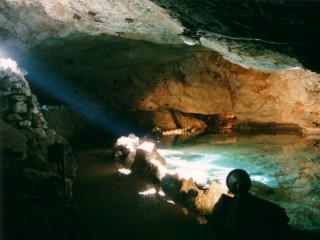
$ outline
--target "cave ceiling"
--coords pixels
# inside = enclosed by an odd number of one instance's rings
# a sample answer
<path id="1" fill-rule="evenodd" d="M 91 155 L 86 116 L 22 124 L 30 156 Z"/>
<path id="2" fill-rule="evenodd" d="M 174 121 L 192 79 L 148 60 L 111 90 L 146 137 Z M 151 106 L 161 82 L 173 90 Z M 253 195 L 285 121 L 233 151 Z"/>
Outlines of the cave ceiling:
<path id="1" fill-rule="evenodd" d="M 317 25 L 320 21 L 320 3 L 316 1 L 256 1 L 252 0 L 240 1 L 227 1 L 213 0 L 209 1 L 171 0 L 135 0 L 131 1 L 119 0 L 115 1 L 99 0 L 84 1 L 10 0 L 5 0 L 0 3 L 0 38 L 2 45 L 29 49 L 45 42 L 53 38 L 66 39 L 71 35 L 80 33 L 93 36 L 99 36 L 103 34 L 118 37 L 143 40 L 163 44 L 182 44 L 187 41 L 190 45 L 197 44 L 216 51 L 232 62 L 248 68 L 272 70 L 296 67 L 303 67 L 315 71 L 320 71 L 318 58 L 320 29 Z"/>

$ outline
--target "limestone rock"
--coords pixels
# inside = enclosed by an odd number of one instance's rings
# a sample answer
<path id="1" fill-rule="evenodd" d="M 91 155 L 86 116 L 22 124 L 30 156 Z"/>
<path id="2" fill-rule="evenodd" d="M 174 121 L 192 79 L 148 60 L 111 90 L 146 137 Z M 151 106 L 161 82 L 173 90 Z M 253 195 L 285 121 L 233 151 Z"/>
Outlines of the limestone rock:
<path id="1" fill-rule="evenodd" d="M 226 194 L 226 192 L 222 190 L 221 186 L 216 182 L 214 181 L 212 181 L 209 187 L 209 188 L 204 191 L 200 191 L 195 200 L 195 204 L 198 211 L 206 214 L 211 213 L 213 208 L 220 198 L 223 193 Z"/>

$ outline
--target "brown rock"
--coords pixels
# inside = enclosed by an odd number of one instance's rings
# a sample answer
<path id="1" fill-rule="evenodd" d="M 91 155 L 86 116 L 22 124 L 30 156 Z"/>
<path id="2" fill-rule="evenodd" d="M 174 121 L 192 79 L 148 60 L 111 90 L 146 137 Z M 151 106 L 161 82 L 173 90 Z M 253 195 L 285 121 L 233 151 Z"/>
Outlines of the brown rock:
<path id="1" fill-rule="evenodd" d="M 220 185 L 214 181 L 212 181 L 209 188 L 204 191 L 199 191 L 199 193 L 195 200 L 195 204 L 198 211 L 202 213 L 210 213 L 212 210 L 214 206 L 220 198 L 223 192 L 224 193 L 225 193 L 222 189 Z"/>

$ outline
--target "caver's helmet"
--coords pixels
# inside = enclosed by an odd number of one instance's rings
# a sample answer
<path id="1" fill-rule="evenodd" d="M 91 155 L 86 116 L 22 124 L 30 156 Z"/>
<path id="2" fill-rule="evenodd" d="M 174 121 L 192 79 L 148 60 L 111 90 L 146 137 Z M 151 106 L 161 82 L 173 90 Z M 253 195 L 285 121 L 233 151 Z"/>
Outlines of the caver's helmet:
<path id="1" fill-rule="evenodd" d="M 233 169 L 228 175 L 226 179 L 226 183 L 228 188 L 229 188 L 230 192 L 236 195 L 239 195 L 246 194 L 249 190 L 251 186 L 251 180 L 249 175 L 245 170 L 239 169 Z"/>

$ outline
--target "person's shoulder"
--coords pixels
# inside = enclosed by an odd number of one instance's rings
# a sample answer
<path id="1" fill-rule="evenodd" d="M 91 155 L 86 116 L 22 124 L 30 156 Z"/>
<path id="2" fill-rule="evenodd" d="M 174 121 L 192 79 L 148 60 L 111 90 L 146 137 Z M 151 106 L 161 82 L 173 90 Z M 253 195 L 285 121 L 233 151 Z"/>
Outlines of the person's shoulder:
<path id="1" fill-rule="evenodd" d="M 255 206 L 261 211 L 267 212 L 269 216 L 272 216 L 278 218 L 278 220 L 289 221 L 289 219 L 284 208 L 283 208 L 279 205 L 273 202 L 257 197 L 251 194 L 250 193 L 250 198 L 251 206 Z"/>
<path id="2" fill-rule="evenodd" d="M 218 211 L 225 207 L 225 206 L 230 205 L 228 204 L 232 201 L 232 197 L 228 195 L 224 194 L 223 193 L 215 205 L 213 209 L 213 212 Z"/>

